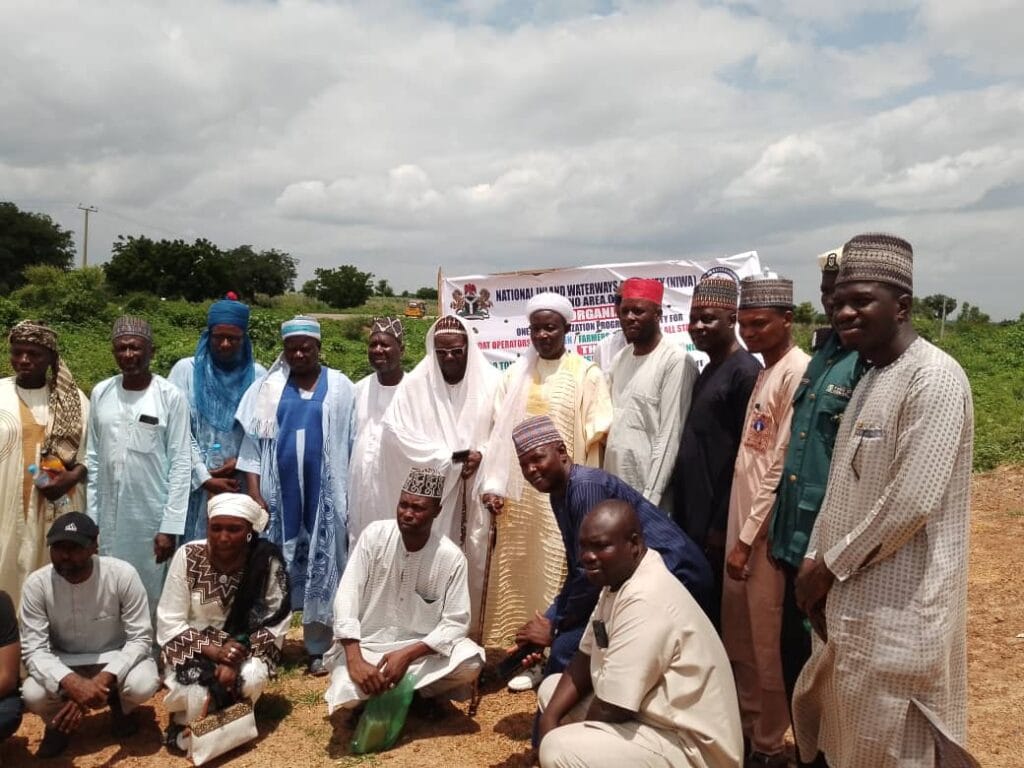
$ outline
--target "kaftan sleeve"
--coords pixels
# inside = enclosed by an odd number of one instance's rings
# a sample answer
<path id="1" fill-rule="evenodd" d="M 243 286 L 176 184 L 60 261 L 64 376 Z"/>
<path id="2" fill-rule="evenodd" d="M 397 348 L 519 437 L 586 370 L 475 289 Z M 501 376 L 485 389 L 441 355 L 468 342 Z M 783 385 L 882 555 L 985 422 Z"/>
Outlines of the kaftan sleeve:
<path id="1" fill-rule="evenodd" d="M 260 448 L 258 438 L 250 432 L 250 426 L 253 421 L 256 401 L 260 385 L 263 378 L 257 374 L 257 378 L 244 394 L 236 411 L 235 419 L 243 427 L 244 435 L 240 444 L 236 465 L 237 471 L 259 475 L 261 471 L 260 454 Z"/>
<path id="2" fill-rule="evenodd" d="M 765 524 L 775 501 L 778 484 L 781 478 L 790 437 L 793 412 L 793 398 L 804 370 L 793 368 L 786 372 L 785 377 L 777 393 L 776 399 L 772 406 L 775 416 L 775 431 L 773 443 L 767 449 L 770 455 L 770 464 L 760 481 L 756 492 L 751 502 L 750 512 L 739 533 L 739 540 L 750 546 L 766 528 Z"/>
<path id="3" fill-rule="evenodd" d="M 361 604 L 369 576 L 372 557 L 370 550 L 373 542 L 377 537 L 376 532 L 378 527 L 374 522 L 364 529 L 357 542 L 354 551 L 350 553 L 335 596 L 333 633 L 336 640 L 356 639 L 361 641 Z"/>
<path id="4" fill-rule="evenodd" d="M 212 477 L 205 464 L 203 455 L 193 428 L 194 424 L 191 411 L 192 407 L 189 397 L 191 389 L 191 379 L 195 365 L 190 363 L 189 358 L 184 358 L 175 363 L 168 376 L 168 381 L 178 388 L 189 404 L 190 412 L 190 436 L 192 479 L 192 489 L 197 490 Z"/>
<path id="5" fill-rule="evenodd" d="M 892 422 L 899 427 L 889 480 L 881 495 L 858 525 L 824 554 L 825 563 L 840 581 L 894 554 L 910 540 L 940 506 L 959 456 L 964 449 L 968 410 L 972 407 L 969 387 L 952 369 L 932 367 L 919 370 L 911 383 L 897 419 Z"/>
<path id="6" fill-rule="evenodd" d="M 121 621 L 125 634 L 125 643 L 106 664 L 103 671 L 114 674 L 122 684 L 126 676 L 139 660 L 149 655 L 152 647 L 153 633 L 147 594 L 139 576 L 134 568 L 127 564 L 116 574 L 116 584 L 119 595 L 121 610 Z"/>
<path id="7" fill-rule="evenodd" d="M 20 614 L 21 622 L 21 649 L 23 662 L 29 675 L 51 694 L 57 694 L 62 679 L 74 671 L 64 664 L 53 650 L 50 640 L 50 623 L 46 605 L 46 587 L 43 571 L 37 571 L 27 577 L 22 590 Z"/>
<path id="8" fill-rule="evenodd" d="M 578 416 L 581 420 L 585 447 L 581 450 L 578 463 L 597 468 L 601 466 L 603 458 L 603 449 L 613 418 L 613 409 L 611 397 L 606 377 L 598 365 L 592 364 L 586 368 L 582 385 L 581 412 Z"/>
<path id="9" fill-rule="evenodd" d="M 176 666 L 200 654 L 203 646 L 210 644 L 210 639 L 202 632 L 189 624 L 191 596 L 187 576 L 186 545 L 178 549 L 172 559 L 157 608 L 157 644 L 162 648 L 162 655 L 165 665 Z"/>
<path id="10" fill-rule="evenodd" d="M 456 643 L 467 637 L 469 632 L 471 607 L 468 580 L 467 560 L 459 551 L 453 563 L 444 597 L 444 604 L 439 622 L 432 631 L 422 638 L 422 642 L 442 656 L 449 656 Z"/>
<path id="11" fill-rule="evenodd" d="M 90 405 L 86 431 L 86 443 L 85 460 L 87 473 L 86 482 L 86 512 L 94 521 L 98 520 L 98 511 L 97 506 L 99 485 L 98 480 L 100 463 L 98 452 L 99 447 L 98 402 L 102 390 L 98 385 L 93 391 L 90 398 Z"/>
<path id="12" fill-rule="evenodd" d="M 188 402 L 176 387 L 168 391 L 165 401 L 167 416 L 166 447 L 169 465 L 167 500 L 163 510 L 163 516 L 159 529 L 160 533 L 178 536 L 184 533 L 189 497 L 191 489 L 191 462 L 192 458 L 190 420 Z"/>
<path id="13" fill-rule="evenodd" d="M 676 360 L 666 371 L 661 383 L 661 404 L 657 432 L 653 437 L 651 451 L 652 466 L 647 476 L 647 483 L 641 494 L 657 506 L 661 504 L 662 497 L 671 480 L 680 441 L 683 421 L 686 412 L 683 408 L 684 397 L 688 406 L 697 372 L 696 363 L 683 352 L 682 359 Z M 661 343 L 670 344 L 674 342 L 663 339 Z"/>

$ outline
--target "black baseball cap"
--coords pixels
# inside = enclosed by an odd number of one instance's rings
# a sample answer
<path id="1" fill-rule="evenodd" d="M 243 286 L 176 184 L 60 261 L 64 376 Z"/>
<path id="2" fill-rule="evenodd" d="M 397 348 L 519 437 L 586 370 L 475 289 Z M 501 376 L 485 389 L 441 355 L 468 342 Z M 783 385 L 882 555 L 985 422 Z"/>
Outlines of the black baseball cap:
<path id="1" fill-rule="evenodd" d="M 86 548 L 96 543 L 99 532 L 97 525 L 88 515 L 80 512 L 70 512 L 62 515 L 53 522 L 47 534 L 46 541 L 48 546 L 64 541 L 72 542 Z"/>

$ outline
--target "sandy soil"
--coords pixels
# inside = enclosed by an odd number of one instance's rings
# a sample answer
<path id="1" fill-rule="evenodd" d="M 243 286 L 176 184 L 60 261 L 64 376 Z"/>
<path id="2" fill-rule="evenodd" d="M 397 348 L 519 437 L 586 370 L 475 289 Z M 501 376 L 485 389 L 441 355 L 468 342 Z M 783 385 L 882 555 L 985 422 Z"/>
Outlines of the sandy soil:
<path id="1" fill-rule="evenodd" d="M 286 643 L 287 665 L 257 707 L 261 736 L 256 744 L 226 757 L 214 765 L 249 766 L 381 766 L 407 768 L 422 766 L 512 768 L 525 767 L 534 699 L 532 694 L 510 694 L 505 691 L 487 691 L 475 718 L 469 718 L 462 706 L 439 724 L 420 721 L 411 716 L 398 746 L 386 754 L 361 757 L 349 755 L 350 731 L 339 714 L 328 720 L 322 698 L 327 681 L 303 676 L 299 659 L 301 648 L 297 639 Z M 1024 714 L 1024 583 L 1019 542 L 1024 539 L 1024 467 L 1008 467 L 975 477 L 969 625 L 970 749 L 986 768 L 1014 768 L 1024 765 L 1024 743 L 1021 738 Z M 111 765 L 139 768 L 187 766 L 187 760 L 169 755 L 160 745 L 158 729 L 167 719 L 158 697 L 153 706 L 142 709 L 140 734 L 119 744 L 108 737 L 109 715 L 104 711 L 89 717 L 64 757 L 46 762 L 47 766 L 91 768 Z M 44 765 L 32 757 L 42 733 L 41 720 L 28 714 L 19 732 L 0 749 L 6 766 Z"/>

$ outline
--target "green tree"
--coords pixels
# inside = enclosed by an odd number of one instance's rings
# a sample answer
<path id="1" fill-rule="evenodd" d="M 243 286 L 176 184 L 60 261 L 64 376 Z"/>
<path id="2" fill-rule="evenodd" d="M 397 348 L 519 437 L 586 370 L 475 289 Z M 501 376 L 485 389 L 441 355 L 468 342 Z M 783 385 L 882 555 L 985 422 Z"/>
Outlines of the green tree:
<path id="1" fill-rule="evenodd" d="M 794 322 L 801 324 L 812 324 L 815 320 L 816 313 L 813 303 L 805 301 L 795 307 L 793 316 Z"/>
<path id="2" fill-rule="evenodd" d="M 13 297 L 23 308 L 36 316 L 51 322 L 63 322 L 80 323 L 105 317 L 108 299 L 103 270 L 99 267 L 89 267 L 82 269 L 66 271 L 57 267 L 45 265 L 36 265 L 25 268 L 26 284 L 15 292 Z"/>
<path id="3" fill-rule="evenodd" d="M 372 273 L 362 272 L 352 265 L 344 265 L 333 269 L 317 268 L 315 272 L 316 298 L 336 308 L 345 308 L 358 306 L 366 302 L 373 292 Z"/>
<path id="4" fill-rule="evenodd" d="M 31 265 L 47 265 L 65 270 L 72 265 L 75 254 L 72 233 L 63 229 L 45 214 L 22 211 L 12 202 L 0 202 L 0 289 L 5 293 L 25 283 L 24 269 Z"/>
<path id="5" fill-rule="evenodd" d="M 233 264 L 225 253 L 210 241 L 201 238 L 190 244 L 181 239 L 155 241 L 143 236 L 122 236 L 113 243 L 111 259 L 104 265 L 107 282 L 116 293 L 125 294 L 142 290 L 166 298 L 181 298 L 191 301 L 201 301 L 222 296 L 235 283 Z"/>
<path id="6" fill-rule="evenodd" d="M 384 297 L 392 297 L 396 294 L 386 279 L 379 279 L 374 286 L 374 295 Z"/>
<path id="7" fill-rule="evenodd" d="M 274 249 L 257 252 L 249 245 L 243 245 L 228 251 L 225 255 L 230 264 L 234 282 L 234 288 L 241 296 L 251 299 L 258 293 L 270 296 L 278 296 L 292 290 L 297 274 L 295 258 L 284 252 Z"/>
<path id="8" fill-rule="evenodd" d="M 962 306 L 956 322 L 960 324 L 974 325 L 981 324 L 986 324 L 990 322 L 990 316 L 981 311 L 980 307 L 964 302 Z"/>
<path id="9" fill-rule="evenodd" d="M 421 287 L 416 291 L 415 296 L 417 299 L 424 300 L 438 300 L 438 292 L 436 288 L 426 287 Z"/>
<path id="10" fill-rule="evenodd" d="M 923 308 L 927 310 L 934 319 L 938 319 L 947 318 L 956 311 L 960 303 L 955 298 L 942 294 L 936 294 L 924 297 L 921 301 Z"/>

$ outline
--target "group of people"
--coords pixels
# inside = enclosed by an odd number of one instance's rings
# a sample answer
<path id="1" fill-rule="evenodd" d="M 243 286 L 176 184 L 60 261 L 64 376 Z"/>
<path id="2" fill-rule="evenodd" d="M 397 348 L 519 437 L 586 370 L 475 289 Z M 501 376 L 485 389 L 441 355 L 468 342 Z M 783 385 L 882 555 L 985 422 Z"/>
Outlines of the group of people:
<path id="1" fill-rule="evenodd" d="M 474 697 L 488 647 L 506 650 L 520 667 L 512 689 L 540 688 L 532 740 L 540 766 L 786 766 L 786 734 L 792 725 L 802 766 L 935 766 L 936 755 L 966 755 L 965 643 L 968 512 L 973 423 L 970 388 L 960 366 L 912 330 L 912 247 L 899 237 L 866 233 L 821 260 L 821 297 L 830 326 L 815 335 L 811 357 L 793 342 L 793 282 L 782 278 L 707 275 L 694 287 L 689 336 L 708 361 L 702 368 L 660 329 L 663 285 L 654 279 L 627 278 L 616 297 L 621 330 L 592 363 L 567 347 L 574 307 L 559 293 L 537 293 L 526 306 L 531 348 L 502 374 L 485 360 L 465 319 L 443 315 L 428 330 L 425 358 L 404 373 L 404 328 L 398 318 L 373 318 L 366 351 L 374 373 L 355 384 L 320 361 L 321 326 L 303 315 L 282 324 L 282 353 L 267 371 L 253 358 L 248 307 L 231 297 L 213 304 L 194 356 L 177 362 L 166 380 L 150 370 L 155 338 L 146 320 L 128 316 L 115 322 L 111 343 L 120 374 L 97 385 L 86 400 L 61 357 L 54 332 L 41 322 L 21 322 L 9 333 L 13 377 L 0 381 L 0 525 L 0 686 L 0 738 L 17 730 L 23 704 L 47 723 L 39 755 L 59 755 L 89 709 L 110 705 L 115 736 L 137 728 L 130 712 L 164 686 L 168 749 L 189 749 L 190 725 L 208 712 L 258 698 L 272 676 L 294 611 L 300 611 L 308 674 L 328 677 L 327 708 L 358 714 L 364 701 L 412 677 L 416 710 L 426 718 L 445 716 L 445 701 Z"/>

